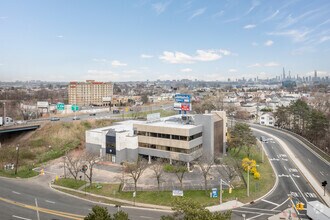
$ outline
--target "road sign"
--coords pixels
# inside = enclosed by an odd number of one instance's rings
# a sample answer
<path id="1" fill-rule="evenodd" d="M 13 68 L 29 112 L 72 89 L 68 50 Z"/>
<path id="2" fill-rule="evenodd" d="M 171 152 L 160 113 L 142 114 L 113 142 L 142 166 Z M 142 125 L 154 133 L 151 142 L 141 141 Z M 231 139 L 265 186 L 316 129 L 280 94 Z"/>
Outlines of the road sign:
<path id="1" fill-rule="evenodd" d="M 71 110 L 74 111 L 74 112 L 79 110 L 79 106 L 74 104 L 74 105 L 71 106 Z"/>
<path id="2" fill-rule="evenodd" d="M 191 101 L 191 95 L 187 94 L 176 94 L 175 97 L 175 102 L 182 103 L 190 103 Z"/>
<path id="3" fill-rule="evenodd" d="M 172 190 L 172 196 L 183 196 L 183 191 L 181 190 Z"/>
<path id="4" fill-rule="evenodd" d="M 87 165 L 83 165 L 82 168 L 82 172 L 86 173 L 85 172 L 87 171 L 88 167 Z"/>
<path id="5" fill-rule="evenodd" d="M 218 192 L 217 188 L 212 188 L 212 198 L 217 198 L 218 196 Z"/>
<path id="6" fill-rule="evenodd" d="M 60 111 L 64 110 L 65 107 L 64 103 L 57 103 L 57 110 L 62 110 Z"/>

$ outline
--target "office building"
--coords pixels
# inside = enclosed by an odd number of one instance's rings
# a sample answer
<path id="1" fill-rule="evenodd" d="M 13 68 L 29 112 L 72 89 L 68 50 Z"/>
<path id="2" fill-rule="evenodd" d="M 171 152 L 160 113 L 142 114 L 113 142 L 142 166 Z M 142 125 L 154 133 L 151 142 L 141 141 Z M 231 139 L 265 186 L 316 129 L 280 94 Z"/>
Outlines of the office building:
<path id="1" fill-rule="evenodd" d="M 160 158 L 167 159 L 170 163 L 173 161 L 179 161 L 187 163 L 188 168 L 191 162 L 203 156 L 210 158 L 220 157 L 225 153 L 226 131 L 226 125 L 227 121 L 225 112 L 219 111 L 215 111 L 208 114 L 188 115 L 177 115 L 164 118 L 156 117 L 143 121 L 132 120 L 120 122 L 112 126 L 86 131 L 86 145 L 87 151 L 98 153 L 106 160 L 119 164 L 126 161 L 136 161 L 139 155 L 146 158 L 151 162 L 153 159 Z"/>
<path id="2" fill-rule="evenodd" d="M 109 82 L 97 82 L 93 80 L 86 80 L 86 82 L 70 82 L 69 86 L 68 87 L 68 100 L 69 104 L 75 104 L 79 106 L 84 106 L 95 105 L 99 106 L 110 105 L 111 101 L 111 97 L 113 96 L 113 83 Z"/>

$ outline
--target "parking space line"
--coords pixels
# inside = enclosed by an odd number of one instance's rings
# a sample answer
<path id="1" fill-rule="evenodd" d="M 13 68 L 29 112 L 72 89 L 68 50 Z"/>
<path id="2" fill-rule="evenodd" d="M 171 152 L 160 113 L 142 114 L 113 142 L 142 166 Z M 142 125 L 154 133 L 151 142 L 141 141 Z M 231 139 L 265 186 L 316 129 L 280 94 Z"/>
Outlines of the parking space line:
<path id="1" fill-rule="evenodd" d="M 260 200 L 263 201 L 267 203 L 272 204 L 276 206 L 279 206 L 279 204 L 266 200 L 262 199 Z"/>

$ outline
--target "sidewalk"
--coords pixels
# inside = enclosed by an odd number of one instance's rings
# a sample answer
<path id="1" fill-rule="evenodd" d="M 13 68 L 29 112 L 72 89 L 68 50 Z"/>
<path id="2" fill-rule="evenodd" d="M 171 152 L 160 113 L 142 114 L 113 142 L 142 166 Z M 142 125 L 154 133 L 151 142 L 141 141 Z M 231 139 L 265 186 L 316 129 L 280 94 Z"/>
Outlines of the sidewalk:
<path id="1" fill-rule="evenodd" d="M 225 202 L 219 205 L 211 206 L 205 208 L 212 212 L 223 211 L 224 211 L 240 207 L 244 205 L 245 205 L 245 204 L 236 200 L 232 200 L 232 201 Z"/>
<path id="2" fill-rule="evenodd" d="M 284 219 L 287 220 L 287 219 L 294 220 L 299 220 L 299 218 L 296 213 L 294 209 L 292 208 L 288 208 L 290 209 L 287 209 L 276 215 L 269 217 L 268 220 L 281 220 L 279 219 L 284 220 Z"/>

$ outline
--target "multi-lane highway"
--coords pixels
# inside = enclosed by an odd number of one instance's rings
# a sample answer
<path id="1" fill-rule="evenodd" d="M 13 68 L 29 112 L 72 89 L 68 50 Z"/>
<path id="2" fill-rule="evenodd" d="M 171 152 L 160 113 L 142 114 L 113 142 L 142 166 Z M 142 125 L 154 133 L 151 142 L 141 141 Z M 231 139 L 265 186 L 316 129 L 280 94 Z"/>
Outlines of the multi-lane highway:
<path id="1" fill-rule="evenodd" d="M 62 194 L 50 189 L 47 184 L 42 184 L 43 180 L 46 182 L 50 180 L 45 176 L 40 176 L 45 179 L 40 180 L 33 179 L 21 181 L 22 180 L 11 180 L 0 178 L 0 219 L 13 220 L 23 219 L 24 220 L 37 220 L 82 219 L 90 212 L 95 203 L 86 201 Z M 134 207 L 126 207 L 121 209 L 129 214 L 130 219 L 160 219 L 161 216 L 169 214 L 168 211 L 145 209 Z M 107 206 L 110 213 L 114 213 L 118 210 L 113 206 Z"/>
<path id="2" fill-rule="evenodd" d="M 277 214 L 291 206 L 292 206 L 292 202 L 303 202 L 306 207 L 306 202 L 317 200 L 323 203 L 323 201 L 307 180 L 281 145 L 274 139 L 263 144 L 267 155 L 275 170 L 278 179 L 274 190 L 268 195 L 255 203 L 247 205 L 237 209 L 233 210 L 233 214 L 232 219 L 243 219 L 243 215 L 248 219 L 266 219 L 271 216 Z M 269 128 L 252 125 L 254 132 L 257 137 L 264 136 L 267 138 L 276 137 L 283 141 L 285 145 L 295 152 L 296 157 L 305 162 L 305 166 L 310 169 L 319 169 L 315 177 L 319 174 L 328 180 L 330 167 L 326 162 L 319 158 L 316 154 L 312 153 L 307 149 L 300 142 L 290 135 Z M 305 209 L 304 211 L 295 210 L 301 219 L 307 218 Z M 291 194 L 292 201 L 288 198 Z M 308 161 L 313 159 L 313 163 Z"/>

